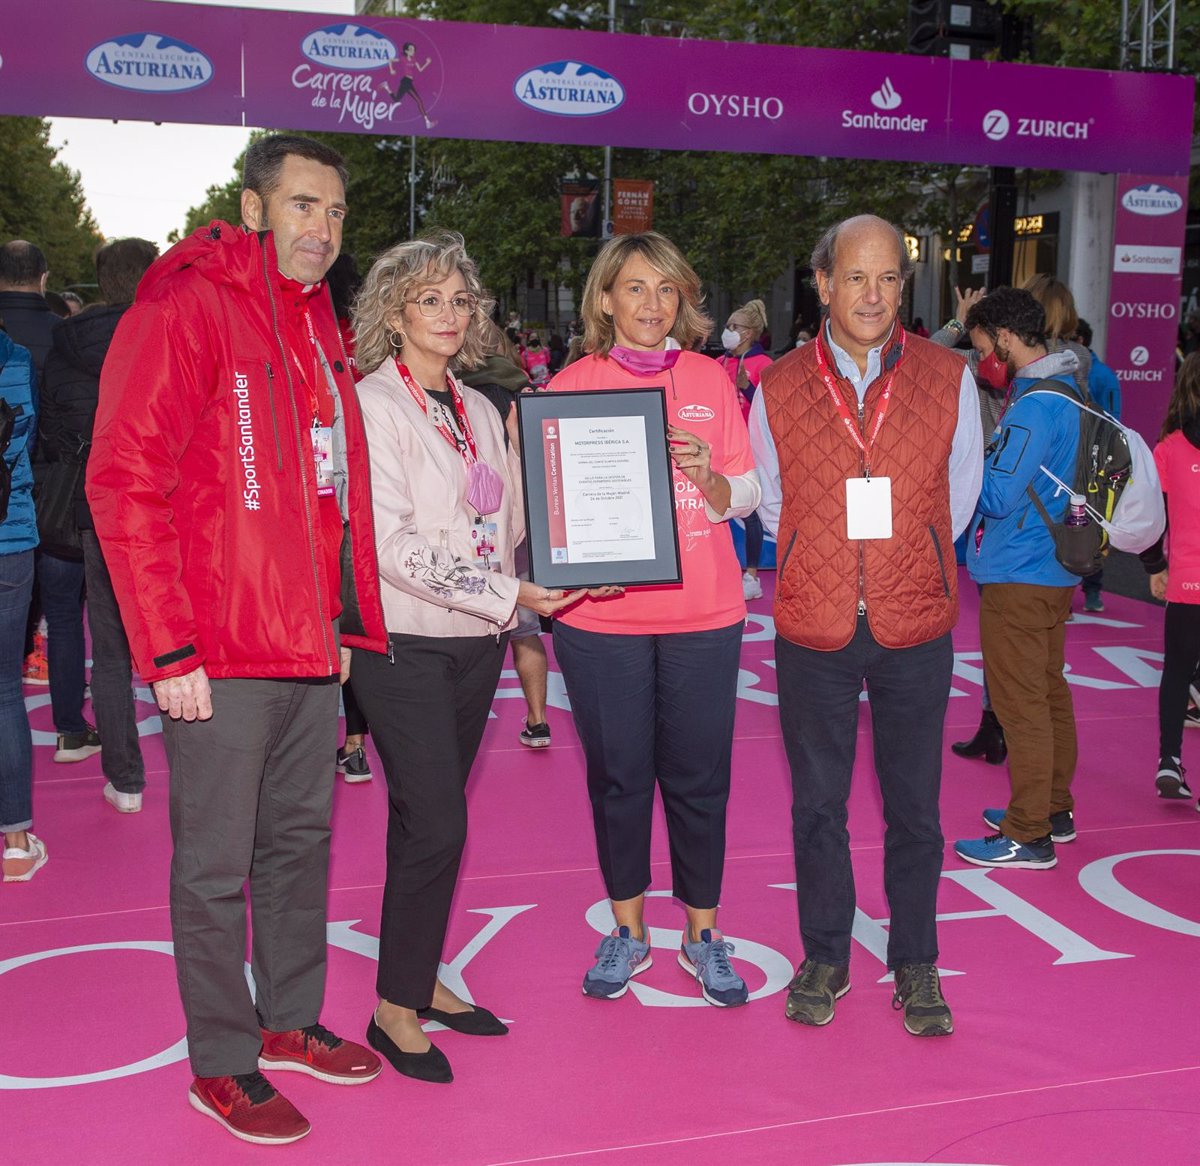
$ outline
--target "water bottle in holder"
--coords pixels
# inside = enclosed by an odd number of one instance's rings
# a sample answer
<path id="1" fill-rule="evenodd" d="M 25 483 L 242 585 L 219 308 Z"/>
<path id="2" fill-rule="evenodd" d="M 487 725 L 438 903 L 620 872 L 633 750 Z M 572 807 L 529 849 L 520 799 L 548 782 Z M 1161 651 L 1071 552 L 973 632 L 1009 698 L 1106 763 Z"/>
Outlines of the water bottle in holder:
<path id="1" fill-rule="evenodd" d="M 1074 528 L 1086 527 L 1090 522 L 1085 496 L 1080 494 L 1070 494 L 1068 509 L 1063 525 Z"/>

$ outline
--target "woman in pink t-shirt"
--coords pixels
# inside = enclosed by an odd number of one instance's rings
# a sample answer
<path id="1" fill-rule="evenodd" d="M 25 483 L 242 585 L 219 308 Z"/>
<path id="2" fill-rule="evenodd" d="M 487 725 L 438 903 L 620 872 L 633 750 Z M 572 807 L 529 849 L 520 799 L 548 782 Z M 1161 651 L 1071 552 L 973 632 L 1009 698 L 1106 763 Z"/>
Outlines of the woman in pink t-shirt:
<path id="1" fill-rule="evenodd" d="M 1185 781 L 1181 761 L 1183 730 L 1189 702 L 1189 690 L 1200 661 L 1200 352 L 1187 357 L 1180 368 L 1160 440 L 1153 452 L 1168 510 L 1169 530 L 1164 537 L 1169 547 L 1169 558 L 1163 554 L 1163 539 L 1141 554 L 1155 598 L 1167 600 L 1164 624 L 1164 659 L 1159 694 L 1160 763 L 1155 782 L 1160 798 L 1188 800 L 1193 796 Z"/>
<path id="2" fill-rule="evenodd" d="M 736 388 L 743 416 L 748 422 L 751 404 L 760 384 L 763 373 L 773 362 L 758 339 L 766 332 L 768 324 L 765 303 L 760 299 L 755 299 L 737 309 L 729 316 L 721 337 L 726 352 L 719 361 Z M 762 598 L 763 593 L 758 574 L 764 537 L 763 527 L 756 513 L 744 517 L 746 571 L 743 575 L 743 594 L 747 601 Z"/>
<path id="3" fill-rule="evenodd" d="M 703 310 L 699 278 L 672 242 L 657 233 L 620 236 L 602 248 L 589 274 L 582 301 L 587 355 L 559 373 L 549 384 L 552 391 L 665 386 L 683 580 L 679 585 L 633 588 L 615 597 L 585 599 L 555 621 L 554 644 L 585 755 L 599 859 L 617 928 L 599 944 L 596 963 L 583 978 L 584 995 L 611 999 L 626 994 L 630 979 L 653 962 L 642 912 L 650 879 L 650 836 L 656 783 L 661 792 L 668 826 L 674 895 L 684 903 L 688 921 L 678 962 L 699 981 L 704 999 L 721 1007 L 746 1003 L 748 990 L 728 960 L 732 949 L 715 927 L 723 869 L 738 661 L 745 610 L 739 567 L 726 520 L 753 512 L 761 496 L 745 425 L 732 384 L 716 362 L 689 349 L 707 337 L 712 323 Z"/>

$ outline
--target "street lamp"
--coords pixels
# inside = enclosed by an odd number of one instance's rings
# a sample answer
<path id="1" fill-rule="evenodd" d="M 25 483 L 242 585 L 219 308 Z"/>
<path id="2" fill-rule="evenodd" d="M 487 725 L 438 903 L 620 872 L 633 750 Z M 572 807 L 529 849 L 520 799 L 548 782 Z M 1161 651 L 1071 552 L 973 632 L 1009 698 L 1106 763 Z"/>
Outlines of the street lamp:
<path id="1" fill-rule="evenodd" d="M 560 23 L 565 23 L 569 20 L 574 20 L 587 27 L 600 17 L 601 9 L 598 3 L 592 2 L 582 9 L 571 8 L 564 2 L 548 10 L 549 16 Z M 606 145 L 604 149 L 603 193 L 603 219 L 602 234 L 604 238 L 611 237 L 612 146 Z M 616 0 L 608 0 L 607 13 L 607 30 L 610 34 L 616 32 Z"/>

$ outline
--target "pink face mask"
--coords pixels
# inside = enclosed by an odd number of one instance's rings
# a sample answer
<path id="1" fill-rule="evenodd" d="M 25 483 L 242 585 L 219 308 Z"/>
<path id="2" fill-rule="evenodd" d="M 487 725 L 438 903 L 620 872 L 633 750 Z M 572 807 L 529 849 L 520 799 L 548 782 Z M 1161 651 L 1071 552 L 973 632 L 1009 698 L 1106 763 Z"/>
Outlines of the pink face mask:
<path id="1" fill-rule="evenodd" d="M 504 481 L 499 473 L 483 462 L 476 462 L 469 467 L 468 477 L 467 502 L 482 516 L 493 514 L 500 509 L 504 496 Z"/>
<path id="2" fill-rule="evenodd" d="M 676 348 L 657 350 L 637 350 L 615 345 L 608 354 L 621 368 L 635 376 L 644 377 L 652 377 L 672 368 L 678 360 L 683 350 Z"/>
<path id="3" fill-rule="evenodd" d="M 994 351 L 980 361 L 977 366 L 977 377 L 992 388 L 998 391 L 1003 391 L 1007 389 L 1009 382 L 1009 377 L 1006 363 L 1001 361 Z"/>

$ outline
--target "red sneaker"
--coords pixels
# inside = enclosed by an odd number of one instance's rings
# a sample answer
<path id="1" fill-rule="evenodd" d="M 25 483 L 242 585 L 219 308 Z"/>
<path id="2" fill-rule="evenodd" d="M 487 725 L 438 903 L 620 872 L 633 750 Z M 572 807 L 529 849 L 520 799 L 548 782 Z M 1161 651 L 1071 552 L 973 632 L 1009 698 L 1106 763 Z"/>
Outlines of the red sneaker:
<path id="1" fill-rule="evenodd" d="M 318 1023 L 299 1029 L 276 1033 L 262 1028 L 263 1047 L 259 1059 L 260 1068 L 302 1072 L 326 1082 L 343 1085 L 354 1085 L 371 1081 L 381 1073 L 381 1062 L 374 1052 L 364 1046 L 343 1040 Z"/>
<path id="2" fill-rule="evenodd" d="M 196 1077 L 190 1087 L 189 1101 L 193 1108 L 217 1121 L 234 1136 L 246 1142 L 265 1145 L 293 1143 L 309 1133 L 311 1126 L 307 1119 L 262 1076 L 258 1071 L 247 1074 L 209 1078 Z"/>

